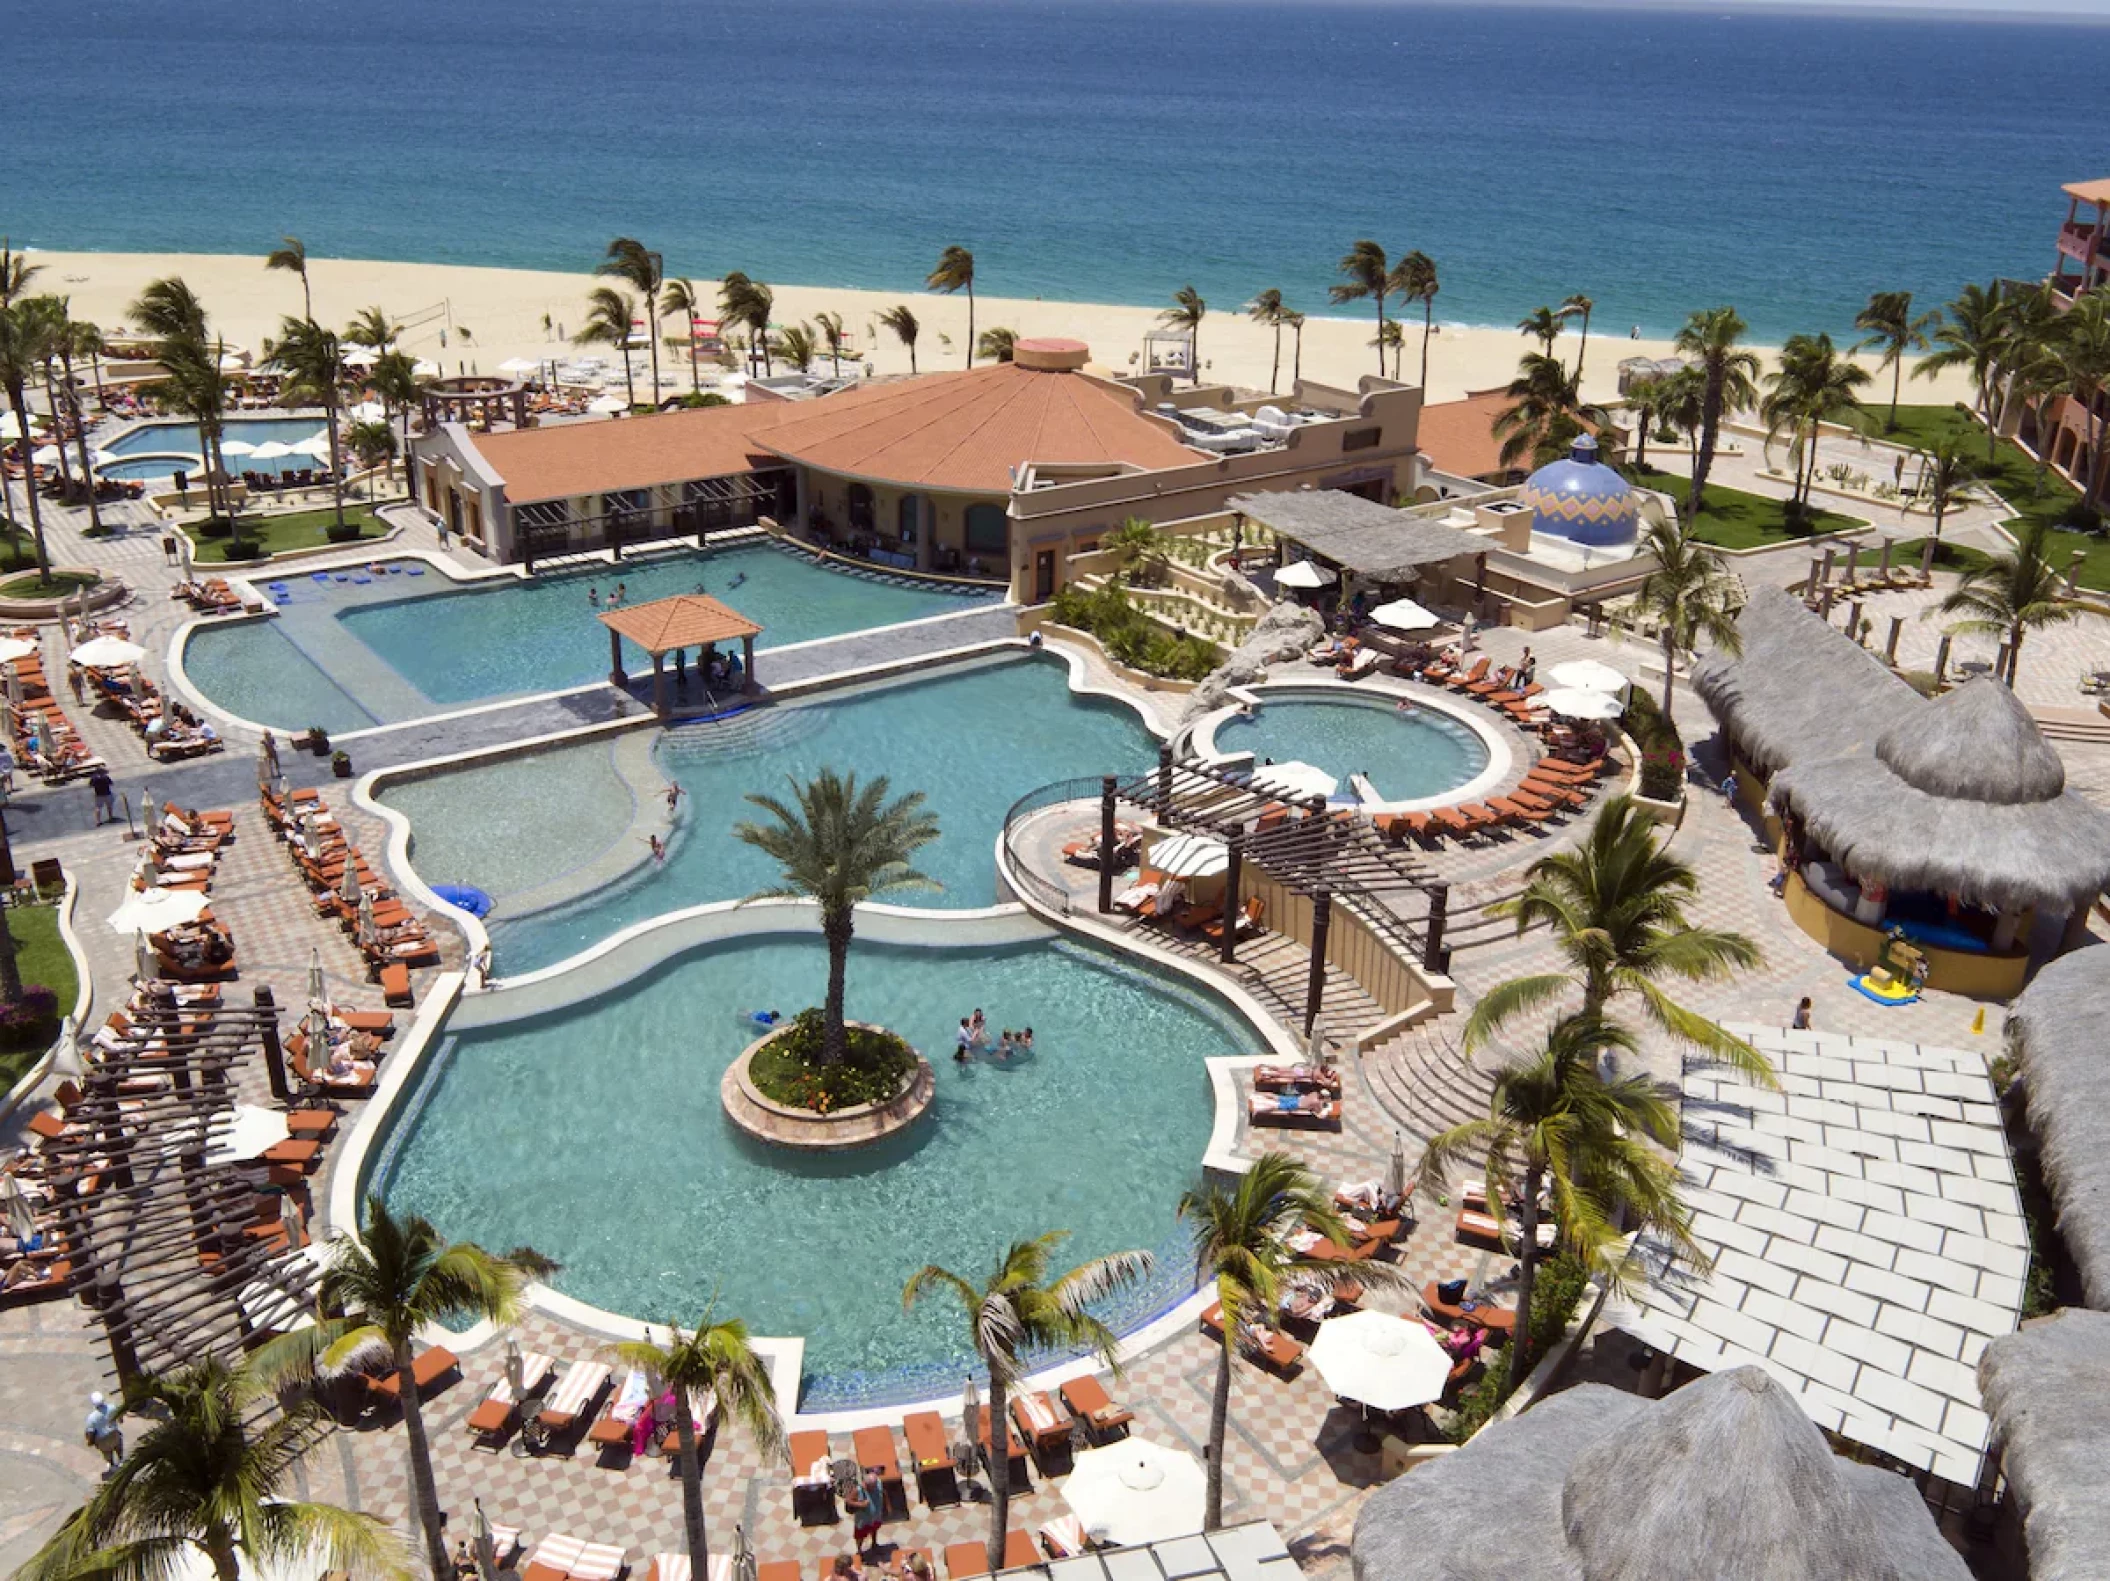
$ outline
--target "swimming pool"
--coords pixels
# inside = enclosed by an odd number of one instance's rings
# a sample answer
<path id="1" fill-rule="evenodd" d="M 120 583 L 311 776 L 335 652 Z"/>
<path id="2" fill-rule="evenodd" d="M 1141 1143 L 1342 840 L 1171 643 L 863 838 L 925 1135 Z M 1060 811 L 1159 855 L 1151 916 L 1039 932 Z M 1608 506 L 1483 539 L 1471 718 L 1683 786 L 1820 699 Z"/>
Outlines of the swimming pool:
<path id="1" fill-rule="evenodd" d="M 678 908 L 744 896 L 777 881 L 769 859 L 731 836 L 736 821 L 761 815 L 744 798 L 751 791 L 776 792 L 826 766 L 889 777 L 894 794 L 921 789 L 939 819 L 942 837 L 919 853 L 918 866 L 944 888 L 884 896 L 892 903 L 940 909 L 979 908 L 997 900 L 994 845 L 1004 814 L 1019 795 L 1064 775 L 1140 770 L 1155 760 L 1155 741 L 1133 710 L 1118 702 L 1070 693 L 1066 664 L 1046 655 L 978 661 L 909 680 L 876 684 L 664 732 L 649 761 L 622 760 L 644 745 L 634 734 L 384 785 L 379 799 L 411 820 L 413 865 L 427 882 L 470 884 L 497 901 L 489 925 L 497 969 L 512 976 L 555 963 L 638 921 Z M 643 797 L 659 795 L 670 778 L 686 791 L 662 866 L 650 862 L 632 820 Z M 587 890 L 585 898 L 550 904 L 553 890 Z"/>
<path id="2" fill-rule="evenodd" d="M 552 1283 L 564 1293 L 625 1314 L 692 1322 L 711 1300 L 759 1333 L 807 1337 L 805 1410 L 894 1402 L 954 1391 L 970 1359 L 964 1314 L 935 1298 L 904 1315 L 899 1292 L 914 1270 L 933 1262 L 980 1280 L 1013 1239 L 1067 1228 L 1059 1265 L 1138 1246 L 1159 1253 L 1156 1279 L 1104 1315 L 1125 1331 L 1192 1291 L 1191 1252 L 1174 1212 L 1181 1192 L 1197 1182 L 1213 1113 L 1202 1059 L 1266 1047 L 1225 1000 L 1064 938 L 1014 945 L 904 948 L 860 939 L 848 960 L 849 1013 L 897 1028 L 933 1062 L 939 1093 L 931 1114 L 909 1133 L 852 1153 L 804 1156 L 756 1144 L 723 1118 L 717 1085 L 753 1031 L 740 1012 L 762 1005 L 793 1012 L 820 996 L 826 949 L 814 936 L 777 934 L 703 946 L 564 1011 L 460 1031 L 436 1051 L 420 1106 L 400 1119 L 370 1178 L 389 1202 L 489 1246 L 531 1245 L 564 1265 Z M 1034 1054 L 1008 1064 L 951 1060 L 951 1029 L 978 1004 L 996 1025 L 1033 1024 Z"/>
<path id="3" fill-rule="evenodd" d="M 115 456 L 141 458 L 102 469 L 105 476 L 135 480 L 166 478 L 179 468 L 195 477 L 203 471 L 202 449 L 197 424 L 176 421 L 150 421 L 129 430 L 102 447 Z M 269 443 L 296 446 L 327 432 L 321 418 L 228 418 L 223 425 L 222 442 L 237 441 L 255 448 Z M 245 471 L 272 473 L 324 465 L 315 455 L 260 458 L 230 450 L 225 457 L 229 471 L 238 475 Z"/>
<path id="4" fill-rule="evenodd" d="M 620 566 L 468 584 L 396 560 L 393 573 L 373 574 L 363 567 L 324 576 L 292 574 L 272 585 L 278 619 L 195 629 L 184 650 L 185 672 L 206 698 L 238 717 L 294 731 L 316 723 L 337 732 L 408 720 L 451 708 L 594 683 L 608 674 L 608 637 L 588 593 L 609 594 L 620 581 L 632 603 L 701 589 L 719 595 L 765 628 L 757 646 L 767 649 L 976 607 L 995 601 L 995 593 L 839 570 L 765 543 L 637 558 Z M 650 672 L 649 658 L 625 645 L 632 673 Z"/>
<path id="5" fill-rule="evenodd" d="M 1490 747 L 1481 734 L 1462 720 L 1433 706 L 1409 701 L 1403 714 L 1395 696 L 1324 689 L 1263 688 L 1257 694 L 1263 700 L 1250 717 L 1233 714 L 1215 727 L 1212 746 L 1217 754 L 1253 753 L 1256 759 L 1309 762 L 1340 778 L 1344 791 L 1352 774 L 1365 773 L 1386 801 L 1409 801 L 1438 796 L 1468 784 L 1490 765 Z"/>

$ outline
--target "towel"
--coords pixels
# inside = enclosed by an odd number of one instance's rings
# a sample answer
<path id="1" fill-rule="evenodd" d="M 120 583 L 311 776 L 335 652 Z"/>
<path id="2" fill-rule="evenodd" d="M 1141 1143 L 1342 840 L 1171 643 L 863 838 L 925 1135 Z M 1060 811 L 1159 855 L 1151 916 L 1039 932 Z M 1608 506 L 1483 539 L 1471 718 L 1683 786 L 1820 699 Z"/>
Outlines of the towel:
<path id="1" fill-rule="evenodd" d="M 1277 1101 L 1278 1112 L 1287 1113 L 1294 1113 L 1298 1111 L 1302 1100 L 1296 1095 L 1286 1093 L 1278 1096 Z"/>
<path id="2" fill-rule="evenodd" d="M 1018 1397 L 1020 1415 L 1036 1435 L 1054 1429 L 1057 1424 L 1057 1419 L 1044 1394 L 1030 1393 Z"/>
<path id="3" fill-rule="evenodd" d="M 609 1411 L 612 1418 L 625 1424 L 634 1423 L 650 1401 L 649 1385 L 641 1369 L 632 1369 L 626 1378 L 617 1399 Z"/>

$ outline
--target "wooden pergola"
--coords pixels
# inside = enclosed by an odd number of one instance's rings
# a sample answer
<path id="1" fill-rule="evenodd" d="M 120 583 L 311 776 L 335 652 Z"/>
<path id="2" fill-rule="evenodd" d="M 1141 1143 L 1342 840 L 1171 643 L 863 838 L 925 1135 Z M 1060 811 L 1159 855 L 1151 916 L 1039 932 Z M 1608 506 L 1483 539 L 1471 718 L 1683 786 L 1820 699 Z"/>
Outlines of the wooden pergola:
<path id="1" fill-rule="evenodd" d="M 675 655 L 677 676 L 685 681 L 685 650 L 695 646 L 700 654 L 719 643 L 738 639 L 742 645 L 742 690 L 754 684 L 754 639 L 764 629 L 715 598 L 702 594 L 683 594 L 646 603 L 605 611 L 597 618 L 610 630 L 611 658 L 610 683 L 620 689 L 628 688 L 629 677 L 623 666 L 621 639 L 627 638 L 651 655 L 653 666 L 653 708 L 662 718 L 669 712 L 665 656 Z"/>

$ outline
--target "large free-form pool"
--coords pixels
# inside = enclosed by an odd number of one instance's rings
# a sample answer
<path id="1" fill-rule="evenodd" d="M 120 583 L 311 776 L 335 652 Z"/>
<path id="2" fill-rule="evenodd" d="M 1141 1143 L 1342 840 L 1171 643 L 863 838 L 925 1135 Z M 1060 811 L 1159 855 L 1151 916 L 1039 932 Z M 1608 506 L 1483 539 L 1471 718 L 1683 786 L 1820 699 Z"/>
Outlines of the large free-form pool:
<path id="1" fill-rule="evenodd" d="M 1252 752 L 1257 760 L 1308 762 L 1338 777 L 1345 788 L 1351 774 L 1366 774 L 1386 801 L 1406 801 L 1438 796 L 1473 780 L 1489 763 L 1488 745 L 1471 726 L 1439 709 L 1383 695 L 1319 689 L 1262 689 L 1260 706 L 1249 717 L 1233 715 L 1215 728 L 1213 745 L 1219 754 Z"/>
<path id="2" fill-rule="evenodd" d="M 113 439 L 105 448 L 114 456 L 139 458 L 101 469 L 104 476 L 132 480 L 167 478 L 180 468 L 196 479 L 203 472 L 202 445 L 195 423 L 158 421 L 142 424 Z M 253 451 L 268 444 L 299 446 L 327 433 L 322 418 L 227 418 L 224 424 L 222 439 L 230 472 L 252 471 L 275 474 L 288 470 L 325 467 L 327 461 L 313 454 L 256 457 Z"/>

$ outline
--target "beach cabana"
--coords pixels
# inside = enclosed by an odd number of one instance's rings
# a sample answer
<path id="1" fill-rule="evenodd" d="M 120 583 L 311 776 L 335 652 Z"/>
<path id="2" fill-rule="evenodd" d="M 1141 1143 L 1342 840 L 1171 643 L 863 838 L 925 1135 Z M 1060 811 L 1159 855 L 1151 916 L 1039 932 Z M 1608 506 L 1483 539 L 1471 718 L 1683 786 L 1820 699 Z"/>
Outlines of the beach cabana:
<path id="1" fill-rule="evenodd" d="M 1855 1577 L 1857 1581 L 1965 1581 L 1971 1572 L 1939 1533 L 1914 1484 L 1886 1469 L 1839 1459 L 1790 1395 L 1757 1366 L 1746 1366 L 1700 1379 L 1658 1402 L 1597 1384 L 1580 1384 L 1482 1432 L 1464 1446 L 1376 1490 L 1357 1519 L 1351 1547 L 1356 1581 L 1439 1575 L 1447 1581 L 1684 1581 L 1698 1575 L 1753 1578 Z"/>
<path id="2" fill-rule="evenodd" d="M 685 594 L 602 612 L 598 618 L 610 631 L 611 667 L 610 684 L 626 691 L 630 679 L 623 666 L 621 642 L 626 637 L 651 656 L 653 667 L 653 707 L 663 718 L 669 711 L 665 657 L 674 653 L 680 666 L 684 652 L 693 646 L 703 652 L 722 642 L 737 640 L 742 644 L 742 690 L 754 686 L 754 638 L 764 629 L 713 597 L 701 594 Z"/>
<path id="3" fill-rule="evenodd" d="M 2044 968 L 2011 1008 L 2006 1035 L 2020 1066 L 2030 1129 L 2038 1142 L 2041 1167 L 2057 1212 L 2057 1227 L 2080 1276 L 2088 1305 L 2110 1312 L 2110 1065 L 2102 1049 L 2105 1026 L 2110 1026 L 2110 948 L 2079 949 Z"/>
<path id="4" fill-rule="evenodd" d="M 2102 1518 L 2101 1469 L 2110 1453 L 2110 1314 L 2070 1307 L 2047 1320 L 1986 1347 L 1978 1368 L 1985 1404 L 2001 1449 L 2007 1496 L 2001 1507 L 2001 1537 L 2011 1540 L 2008 1524 L 2019 1511 L 2030 1576 L 2045 1578 L 2110 1577 L 2110 1527 Z"/>

